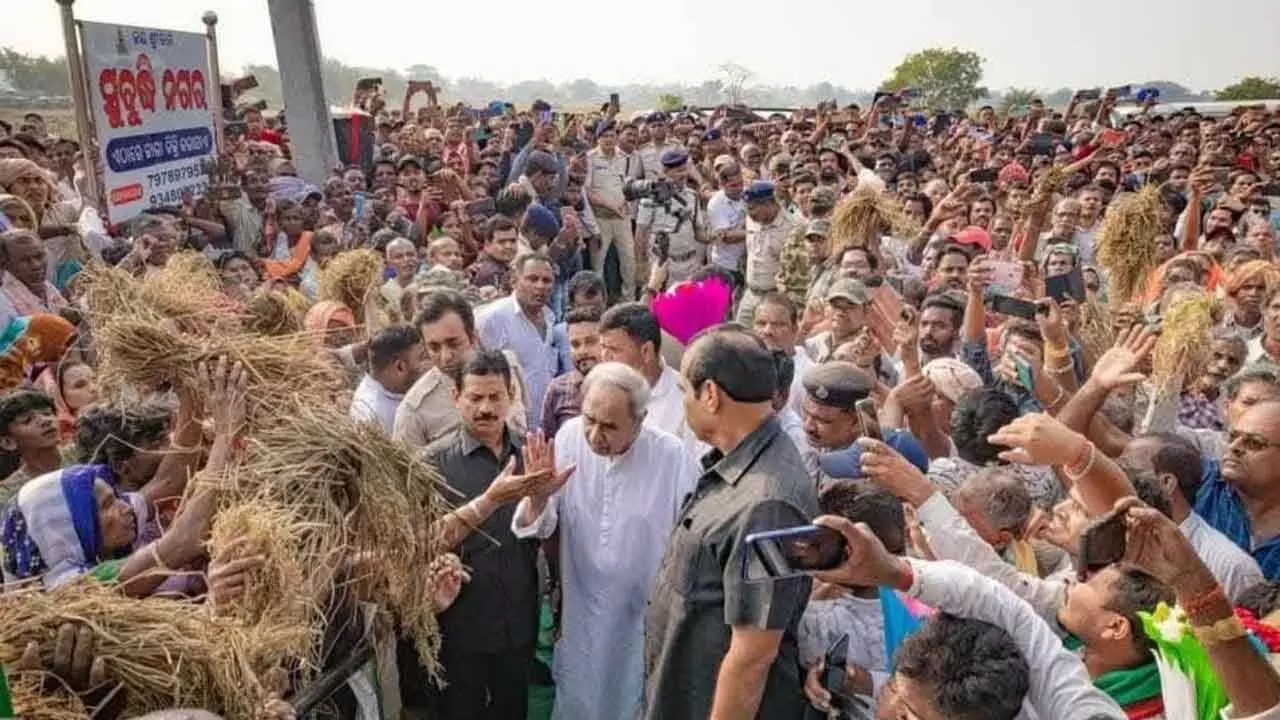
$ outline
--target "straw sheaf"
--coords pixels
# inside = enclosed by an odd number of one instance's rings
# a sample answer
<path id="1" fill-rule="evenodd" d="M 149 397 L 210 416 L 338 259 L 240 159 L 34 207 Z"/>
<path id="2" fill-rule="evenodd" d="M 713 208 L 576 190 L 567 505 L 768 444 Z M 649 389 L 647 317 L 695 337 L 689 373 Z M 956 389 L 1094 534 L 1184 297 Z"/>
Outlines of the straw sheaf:
<path id="1" fill-rule="evenodd" d="M 103 323 L 120 316 L 138 317 L 154 323 L 167 319 L 202 320 L 206 325 L 227 314 L 218 309 L 218 286 L 211 286 L 208 276 L 193 262 L 187 261 L 185 253 L 174 258 L 179 263 L 172 269 L 168 266 L 147 280 L 139 280 L 123 270 L 96 264 L 86 269 L 88 285 L 87 298 L 90 320 L 95 330 Z"/>
<path id="2" fill-rule="evenodd" d="M 1115 337 L 1110 309 L 1107 304 L 1092 298 L 1080 306 L 1080 340 L 1087 367 L 1092 367 L 1095 361 L 1114 345 Z"/>
<path id="3" fill-rule="evenodd" d="M 40 645 L 44 667 L 51 667 L 58 627 L 71 621 L 91 628 L 95 638 L 95 654 L 104 660 L 109 678 L 124 685 L 127 696 L 126 717 L 177 707 L 203 707 L 233 719 L 254 718 L 267 694 L 258 679 L 279 665 L 277 630 L 265 626 L 249 627 L 233 619 L 211 616 L 206 607 L 188 602 L 162 598 L 130 599 L 111 586 L 85 579 L 47 591 L 37 585 L 0 595 L 0 662 L 9 665 L 17 661 L 32 641 Z M 33 696 L 25 694 L 39 687 L 34 683 L 18 683 L 16 700 L 35 717 L 60 718 L 59 709 L 72 707 L 65 693 Z"/>
<path id="4" fill-rule="evenodd" d="M 1182 380 L 1193 380 L 1199 377 L 1208 361 L 1211 347 L 1211 333 L 1216 321 L 1217 304 L 1213 297 L 1198 291 L 1184 291 L 1174 298 L 1162 315 L 1160 336 L 1154 349 L 1152 379 L 1160 393 L 1179 392 Z"/>
<path id="5" fill-rule="evenodd" d="M 277 336 L 300 333 L 303 329 L 301 318 L 291 306 L 289 300 L 280 292 L 259 292 L 250 299 L 246 306 L 244 324 L 246 330 L 260 335 Z"/>
<path id="6" fill-rule="evenodd" d="M 447 510 L 443 481 L 434 467 L 403 443 L 396 443 L 377 425 L 356 422 L 338 408 L 305 405 L 251 435 L 245 460 L 220 480 L 221 492 L 233 503 L 237 501 L 283 510 L 296 546 L 287 550 L 307 572 L 316 573 L 315 568 L 333 566 L 344 560 L 355 560 L 364 576 L 354 580 L 376 589 L 373 600 L 389 611 L 415 640 L 424 665 L 434 667 L 438 638 L 431 598 L 431 583 L 425 569 L 439 550 L 429 529 Z M 213 545 L 233 542 L 231 534 Z"/>
<path id="7" fill-rule="evenodd" d="M 831 231 L 832 257 L 838 257 L 841 252 L 850 247 L 867 247 L 878 251 L 881 236 L 887 233 L 896 237 L 910 237 L 919 232 L 920 228 L 892 198 L 872 188 L 859 186 L 850 194 L 841 200 L 835 209 L 831 219 Z"/>
<path id="8" fill-rule="evenodd" d="M 242 364 L 247 372 L 250 419 L 255 424 L 298 405 L 329 403 L 336 388 L 344 382 L 339 370 L 319 348 L 315 338 L 307 333 L 274 337 L 243 333 L 201 336 L 180 331 L 171 323 L 152 323 L 136 317 L 124 316 L 102 323 L 94 333 L 100 355 L 99 382 L 108 395 L 119 395 L 127 388 L 157 389 L 172 386 L 194 392 L 199 388 L 198 367 L 201 362 L 215 364 L 220 356 Z"/>
<path id="9" fill-rule="evenodd" d="M 1109 270 L 1108 282 L 1110 302 L 1124 304 L 1142 296 L 1149 274 L 1158 264 L 1155 237 L 1164 230 L 1164 211 L 1158 190 L 1154 185 L 1147 185 L 1137 193 L 1127 193 L 1116 199 L 1105 214 L 1097 238 L 1097 261 Z"/>
<path id="10" fill-rule="evenodd" d="M 329 261 L 319 274 L 319 299 L 339 302 L 355 312 L 359 321 L 364 323 L 364 319 L 359 317 L 369 293 L 373 292 L 381 285 L 383 266 L 382 257 L 374 250 L 364 248 L 341 253 Z"/>

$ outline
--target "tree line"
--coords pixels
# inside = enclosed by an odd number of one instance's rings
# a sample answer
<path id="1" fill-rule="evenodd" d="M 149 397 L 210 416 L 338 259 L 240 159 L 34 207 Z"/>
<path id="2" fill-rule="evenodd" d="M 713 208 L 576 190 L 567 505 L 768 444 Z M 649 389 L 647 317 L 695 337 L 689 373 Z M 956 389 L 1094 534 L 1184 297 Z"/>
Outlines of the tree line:
<path id="1" fill-rule="evenodd" d="M 401 69 L 349 65 L 330 57 L 323 62 L 322 75 L 326 96 L 333 105 L 346 105 L 359 78 L 380 77 L 391 107 L 398 107 L 409 80 L 430 81 L 441 89 L 440 101 L 482 105 L 497 99 L 526 105 L 540 98 L 556 107 L 581 108 L 599 105 L 616 92 L 628 109 L 664 108 L 672 111 L 683 106 L 710 106 L 726 103 L 744 103 L 756 107 L 812 107 L 822 101 L 869 106 L 875 90 L 852 89 L 826 81 L 804 87 L 755 84 L 752 70 L 729 62 L 712 70 L 706 80 L 696 84 L 681 83 L 608 85 L 583 77 L 563 84 L 533 79 L 505 86 L 479 77 L 446 77 L 431 65 L 419 64 Z M 918 89 L 921 107 L 953 109 L 988 103 L 1010 110 L 1038 98 L 1053 107 L 1067 104 L 1075 88 L 1009 88 L 994 91 L 982 85 L 984 59 L 976 53 L 955 48 L 931 48 L 907 55 L 881 86 L 885 90 Z M 17 91 L 48 96 L 69 96 L 66 62 L 62 57 L 34 56 L 0 47 L 0 78 L 7 78 Z M 1280 79 L 1254 76 L 1212 92 L 1200 92 L 1169 80 L 1134 81 L 1134 87 L 1159 89 L 1161 102 L 1268 99 L 1280 98 Z M 265 99 L 273 107 L 281 106 L 281 79 L 277 69 L 269 65 L 249 65 L 241 71 L 255 75 L 260 86 L 245 97 L 250 100 Z"/>

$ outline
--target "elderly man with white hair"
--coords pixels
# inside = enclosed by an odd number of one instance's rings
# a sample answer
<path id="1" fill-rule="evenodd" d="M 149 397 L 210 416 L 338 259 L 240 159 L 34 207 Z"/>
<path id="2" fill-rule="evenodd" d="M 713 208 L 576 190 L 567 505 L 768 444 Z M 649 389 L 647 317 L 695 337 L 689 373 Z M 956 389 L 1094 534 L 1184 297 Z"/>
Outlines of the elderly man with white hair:
<path id="1" fill-rule="evenodd" d="M 605 362 L 592 369 L 583 382 L 582 414 L 563 425 L 554 439 L 554 454 L 541 460 L 558 468 L 577 467 L 565 486 L 520 500 L 511 526 L 516 537 L 546 539 L 560 527 L 559 553 L 563 585 L 563 619 L 554 657 L 554 676 L 558 679 L 553 718 L 635 718 L 641 706 L 644 687 L 644 613 L 648 597 L 682 501 L 693 490 L 699 474 L 697 463 L 679 439 L 644 423 L 650 392 L 649 383 L 639 372 L 619 362 Z"/>
<path id="2" fill-rule="evenodd" d="M 411 241 L 402 237 L 397 237 L 388 243 L 385 250 L 386 265 L 395 272 L 395 276 L 387 280 L 381 288 L 380 293 L 389 306 L 403 313 L 402 302 L 405 292 L 414 279 L 418 264 L 417 249 Z"/>

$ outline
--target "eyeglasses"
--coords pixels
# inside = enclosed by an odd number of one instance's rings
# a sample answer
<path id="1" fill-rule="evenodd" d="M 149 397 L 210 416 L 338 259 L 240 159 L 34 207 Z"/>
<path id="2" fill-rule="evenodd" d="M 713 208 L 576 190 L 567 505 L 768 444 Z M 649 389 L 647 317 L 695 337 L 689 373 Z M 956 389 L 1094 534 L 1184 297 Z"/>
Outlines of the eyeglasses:
<path id="1" fill-rule="evenodd" d="M 1232 430 L 1228 432 L 1228 446 L 1234 446 L 1238 441 L 1243 450 L 1247 452 L 1261 452 L 1270 448 L 1280 447 L 1280 443 L 1273 442 L 1260 435 L 1249 433 L 1244 433 Z"/>

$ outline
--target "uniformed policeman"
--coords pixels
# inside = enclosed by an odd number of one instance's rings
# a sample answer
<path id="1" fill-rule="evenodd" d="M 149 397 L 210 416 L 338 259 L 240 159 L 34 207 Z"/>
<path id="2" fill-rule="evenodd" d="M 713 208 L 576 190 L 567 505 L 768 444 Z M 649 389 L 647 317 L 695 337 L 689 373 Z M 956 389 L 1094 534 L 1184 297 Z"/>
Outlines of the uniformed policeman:
<path id="1" fill-rule="evenodd" d="M 688 280 L 704 264 L 706 235 L 704 214 L 700 211 L 698 194 L 686 184 L 689 159 L 688 154 L 680 147 L 664 152 L 661 159 L 665 179 L 676 187 L 676 197 L 664 205 L 656 202 L 650 197 L 641 199 L 637 213 L 637 247 L 648 248 L 650 261 L 656 265 L 662 261 L 664 251 L 668 265 L 668 285 Z"/>
<path id="2" fill-rule="evenodd" d="M 764 296 L 776 289 L 782 248 L 798 221 L 781 206 L 775 194 L 775 184 L 765 181 L 753 181 L 744 191 L 744 199 L 747 209 L 746 238 L 745 242 L 747 254 L 745 277 L 746 290 L 743 294 L 737 313 L 737 321 L 749 326 L 753 323 L 754 310 Z"/>
<path id="3" fill-rule="evenodd" d="M 639 154 L 643 169 L 643 175 L 645 179 L 655 179 L 664 176 L 664 167 L 662 163 L 662 157 L 670 150 L 681 148 L 681 145 L 668 139 L 668 127 L 669 117 L 665 112 L 657 111 L 646 117 L 646 126 L 651 140 L 639 149 Z"/>

